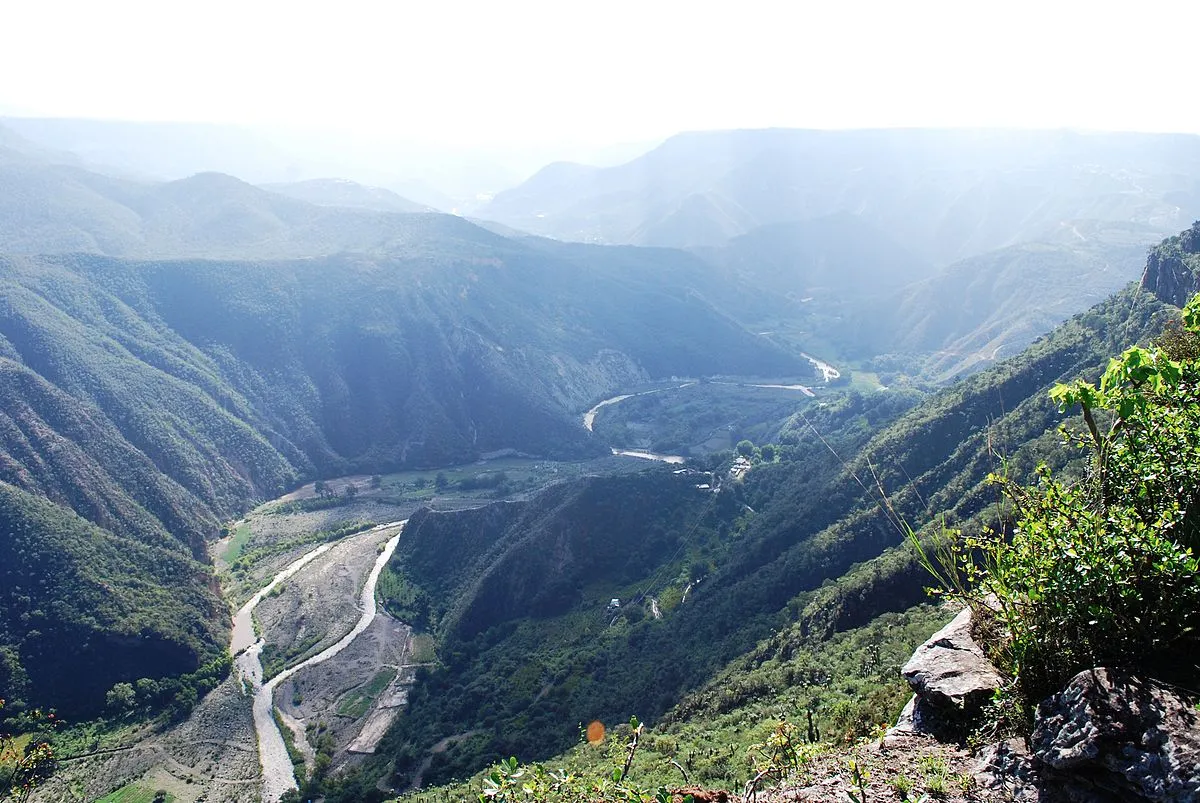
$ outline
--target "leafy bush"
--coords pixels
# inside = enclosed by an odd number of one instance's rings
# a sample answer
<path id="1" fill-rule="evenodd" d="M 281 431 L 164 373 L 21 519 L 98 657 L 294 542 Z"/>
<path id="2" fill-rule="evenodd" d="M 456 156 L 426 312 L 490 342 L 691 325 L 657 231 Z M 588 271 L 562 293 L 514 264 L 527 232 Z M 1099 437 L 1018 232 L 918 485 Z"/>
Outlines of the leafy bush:
<path id="1" fill-rule="evenodd" d="M 1098 386 L 1082 381 L 1055 387 L 1050 394 L 1063 411 L 1080 407 L 1085 427 L 1061 432 L 1070 446 L 1090 450 L 1088 475 L 1076 481 L 1058 477 L 1042 465 L 1036 486 L 1024 487 L 999 477 L 1015 523 L 1009 540 L 994 532 L 964 539 L 956 555 L 958 574 L 946 577 L 950 590 L 990 617 L 996 629 L 995 658 L 1012 674 L 1023 697 L 1029 704 L 1058 689 L 1072 674 L 1095 665 L 1115 665 L 1149 670 L 1168 677 L 1194 671 L 1200 652 L 1200 562 L 1195 551 L 1200 541 L 1200 362 L 1178 344 L 1188 339 L 1174 332 L 1170 341 L 1147 348 L 1133 347 L 1111 361 Z M 1194 299 L 1184 310 L 1183 322 L 1186 333 L 1200 333 L 1200 299 Z"/>

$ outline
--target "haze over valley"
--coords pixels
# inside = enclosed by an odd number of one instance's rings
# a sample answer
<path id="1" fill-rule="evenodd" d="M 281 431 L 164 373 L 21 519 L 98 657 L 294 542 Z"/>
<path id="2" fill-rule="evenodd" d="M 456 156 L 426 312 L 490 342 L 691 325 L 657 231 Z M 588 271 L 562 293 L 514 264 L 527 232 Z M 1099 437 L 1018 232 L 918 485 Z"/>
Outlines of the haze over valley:
<path id="1" fill-rule="evenodd" d="M 66 1 L 20 11 L 0 59 L 16 86 L 0 90 L 0 801 L 501 801 L 1066 800 L 1192 800 L 1199 790 L 1196 723 L 1200 402 L 1200 133 L 1176 51 L 1190 46 L 1188 13 L 1018 10 L 967 20 L 961 7 L 905 12 L 869 2 L 824 11 L 761 3 L 719 17 L 692 7 L 573 9 L 548 4 L 420 10 L 349 3 L 318 20 L 292 7 L 174 11 L 121 3 L 108 14 Z M 1141 733 L 1164 724 L 1161 740 L 1101 740 L 1063 760 L 1072 733 Z M 1090 718 L 1124 716 L 1127 689 L 1153 689 L 1120 727 Z M 1164 38 L 1155 51 L 1099 47 L 1151 32 Z M 48 42 L 57 14 L 72 22 L 71 49 Z M 1028 60 L 1001 65 L 1004 39 L 1027 44 Z"/>

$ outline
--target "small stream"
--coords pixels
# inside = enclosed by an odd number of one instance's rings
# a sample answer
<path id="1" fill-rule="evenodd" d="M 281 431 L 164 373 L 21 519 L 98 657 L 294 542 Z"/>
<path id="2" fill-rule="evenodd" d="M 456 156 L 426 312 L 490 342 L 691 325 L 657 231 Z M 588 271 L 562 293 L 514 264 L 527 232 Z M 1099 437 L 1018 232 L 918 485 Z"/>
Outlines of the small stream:
<path id="1" fill-rule="evenodd" d="M 275 588 L 340 542 L 330 542 L 317 547 L 287 566 L 242 607 L 234 617 L 230 648 L 240 675 L 253 689 L 253 713 L 263 777 L 262 800 L 266 803 L 275 803 L 287 790 L 295 788 L 294 770 L 281 733 L 273 715 L 273 694 L 279 684 L 304 668 L 333 658 L 353 642 L 371 623 L 377 613 L 375 590 L 382 570 L 394 552 L 400 537 L 399 533 L 389 539 L 376 561 L 361 591 L 359 605 L 362 614 L 355 626 L 338 641 L 321 652 L 282 672 L 264 684 L 261 657 L 264 641 L 255 635 L 253 621 L 253 609 Z M 403 527 L 407 520 L 378 525 L 356 537 L 395 527 Z"/>

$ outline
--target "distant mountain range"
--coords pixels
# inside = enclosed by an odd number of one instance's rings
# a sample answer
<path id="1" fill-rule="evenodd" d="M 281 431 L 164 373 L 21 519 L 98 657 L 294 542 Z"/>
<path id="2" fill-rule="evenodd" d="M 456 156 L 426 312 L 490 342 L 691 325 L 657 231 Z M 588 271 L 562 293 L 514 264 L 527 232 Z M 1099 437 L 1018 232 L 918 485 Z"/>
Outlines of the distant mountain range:
<path id="1" fill-rule="evenodd" d="M 376 211 L 366 204 L 373 197 L 375 207 L 389 206 L 425 212 L 424 208 L 385 191 L 354 185 L 335 197 L 336 182 L 285 186 L 282 194 L 261 189 L 224 174 L 206 173 L 175 181 L 159 183 L 119 178 L 49 160 L 36 151 L 0 147 L 0 182 L 6 190 L 0 197 L 0 253 L 19 254 L 82 252 L 141 257 L 229 256 L 242 258 L 304 256 L 349 250 L 362 251 L 384 249 L 429 222 L 415 222 L 393 211 Z M 287 195 L 307 195 L 317 202 L 299 201 Z"/>
<path id="2" fill-rule="evenodd" d="M 619 164 L 650 149 L 655 142 L 637 142 L 592 146 L 512 145 L 473 149 L 446 143 L 417 142 L 371 130 L 328 128 L 307 129 L 198 123 L 107 120 L 101 119 L 0 117 L 0 126 L 47 151 L 73 154 L 73 164 L 122 177 L 165 182 L 208 171 L 233 174 L 253 184 L 290 183 L 337 176 L 388 189 L 438 211 L 470 214 L 494 193 L 516 185 L 552 159 L 566 157 L 603 165 Z"/>
<path id="3" fill-rule="evenodd" d="M 1200 137 L 1184 135 L 1094 134 L 1054 131 L 867 130 L 861 131 L 751 130 L 681 134 L 627 164 L 603 169 L 570 164 L 552 164 L 519 186 L 501 193 L 476 214 L 519 229 L 562 239 L 679 247 L 715 246 L 764 224 L 815 219 L 839 212 L 853 213 L 901 243 L 916 256 L 938 265 L 1049 235 L 1064 221 L 1093 220 L 1144 224 L 1164 234 L 1186 225 L 1200 213 Z"/>

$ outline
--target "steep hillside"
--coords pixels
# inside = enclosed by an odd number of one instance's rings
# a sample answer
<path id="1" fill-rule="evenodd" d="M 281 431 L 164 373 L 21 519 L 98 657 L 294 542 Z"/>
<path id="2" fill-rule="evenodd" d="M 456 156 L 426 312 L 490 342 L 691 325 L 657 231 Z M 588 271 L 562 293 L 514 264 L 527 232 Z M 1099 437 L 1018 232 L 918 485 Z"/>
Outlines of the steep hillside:
<path id="1" fill-rule="evenodd" d="M 158 550 L 189 570 L 172 569 L 189 635 L 143 662 L 164 675 L 191 671 L 219 646 L 224 616 L 206 592 L 210 579 L 190 560 L 202 558 L 205 541 L 253 500 L 279 494 L 302 478 L 466 462 L 502 448 L 551 457 L 578 457 L 607 452 L 578 422 L 578 411 L 622 384 L 675 375 L 727 373 L 803 374 L 803 362 L 747 332 L 703 299 L 722 282 L 699 261 L 682 254 L 509 242 L 453 217 L 421 215 L 404 246 L 383 257 L 346 256 L 288 262 L 132 261 L 85 255 L 0 258 L 0 480 L 22 499 L 37 497 L 58 506 L 60 520 L 84 518 L 116 553 Z M 94 710 L 97 686 L 66 687 L 71 671 L 49 672 L 50 656 L 28 632 L 13 626 L 2 640 L 34 682 L 31 701 Z M 77 633 L 74 614 L 45 595 L 47 563 L 35 560 L 21 571 L 22 606 L 41 612 L 37 632 Z M 0 537 L 13 550 L 20 532 L 42 532 L 45 507 L 16 504 Z M 113 622 L 141 622 L 149 596 L 129 596 L 123 616 L 96 619 L 93 647 L 122 632 Z M 96 582 L 125 588 L 146 571 L 133 557 L 127 562 L 106 559 Z M 143 642 L 123 642 L 130 654 L 95 681 L 134 680 L 139 651 Z M 66 565 L 90 565 L 83 544 L 58 539 Z M 15 623 L 23 610 L 11 596 L 4 613 Z"/>
<path id="2" fill-rule="evenodd" d="M 1167 311 L 1152 296 L 1132 288 L 1065 324 L 1019 356 L 935 395 L 905 413 L 913 400 L 886 392 L 851 394 L 805 413 L 784 435 L 775 462 L 763 462 L 715 496 L 686 497 L 695 479 L 666 474 L 641 480 L 663 497 L 659 507 L 682 506 L 665 520 L 652 510 L 642 511 L 634 480 L 626 479 L 625 504 L 601 509 L 587 503 L 590 488 L 570 486 L 526 505 L 425 519 L 393 564 L 398 579 L 388 592 L 397 612 L 421 621 L 439 637 L 443 666 L 424 677 L 387 741 L 402 785 L 436 742 L 450 734 L 473 734 L 435 755 L 422 780 L 436 782 L 462 776 L 508 754 L 535 761 L 572 745 L 577 721 L 622 722 L 634 714 L 655 721 L 689 690 L 699 688 L 723 666 L 781 627 L 795 628 L 791 638 L 817 642 L 837 632 L 866 624 L 886 611 L 902 611 L 924 599 L 922 570 L 904 544 L 901 519 L 920 529 L 940 510 L 963 522 L 985 513 L 996 497 L 985 481 L 1004 453 L 1015 476 L 1024 476 L 1049 452 L 1060 417 L 1045 392 L 1055 381 L 1099 371 L 1114 350 L 1159 331 Z M 774 694 L 786 675 L 774 672 L 757 693 L 731 680 L 741 700 Z M 463 557 L 433 568 L 433 543 Z M 608 533 L 603 542 L 588 543 L 586 534 L 598 528 Z M 620 611 L 605 609 L 609 597 L 621 599 Z M 833 727 L 832 711 L 824 711 L 821 728 Z M 679 481 L 683 497 L 666 489 Z"/>
<path id="3" fill-rule="evenodd" d="M 1162 237 L 1147 225 L 1092 222 L 1065 223 L 1041 240 L 1001 248 L 936 269 L 857 216 L 844 213 L 819 219 L 762 226 L 719 247 L 691 249 L 736 281 L 778 301 L 771 308 L 736 308 L 742 318 L 780 342 L 858 364 L 888 376 L 905 373 L 942 383 L 1015 354 L 1065 319 L 1101 301 L 1141 275 L 1147 249 Z"/>
<path id="4" fill-rule="evenodd" d="M 926 355 L 923 371 L 933 378 L 947 378 L 984 367 L 1019 352 L 1035 339 L 1075 313 L 1103 300 L 1142 275 L 1147 247 L 1159 237 L 1145 228 L 1078 224 L 1058 239 L 1012 246 L 958 262 L 931 276 L 887 295 L 877 295 L 848 313 L 860 337 L 848 332 L 844 342 L 863 356 L 886 354 Z"/>
<path id="5" fill-rule="evenodd" d="M 478 215 L 524 230 L 563 239 L 670 246 L 712 246 L 764 224 L 817 218 L 839 212 L 854 213 L 908 247 L 916 256 L 939 265 L 1039 237 L 1064 221 L 1093 220 L 1146 223 L 1165 235 L 1199 214 L 1200 138 L 1178 135 L 912 130 L 848 131 L 762 130 L 680 134 L 628 164 L 600 170 L 555 164 L 517 188 L 501 193 Z"/>
<path id="6" fill-rule="evenodd" d="M 234 490 L 207 487 L 221 462 L 215 452 L 158 466 L 170 477 L 182 481 L 192 464 L 208 502 L 227 512 L 221 499 L 280 488 L 291 467 L 314 466 L 324 474 L 391 465 L 438 464 L 509 446 L 540 454 L 579 454 L 593 449 L 573 413 L 620 383 L 674 375 L 803 372 L 800 361 L 743 330 L 704 301 L 685 272 L 702 272 L 694 259 L 661 260 L 650 274 L 646 254 L 595 249 L 528 250 L 459 222 L 464 238 L 428 237 L 388 259 L 349 257 L 287 263 L 127 262 L 85 257 L 10 259 L 2 264 L 10 300 L 0 333 L 13 371 L 25 371 L 94 406 L 134 437 L 141 452 L 158 457 L 155 441 L 189 445 L 189 428 L 212 428 L 202 443 L 233 444 L 242 436 L 265 453 L 242 452 L 231 474 L 253 478 L 248 486 Z M 150 403 L 155 417 L 141 421 Z"/>
<path id="7" fill-rule="evenodd" d="M 1200 286 L 1200 220 L 1177 236 L 1169 238 L 1151 250 L 1141 282 L 1142 286 L 1167 303 L 1182 307 Z"/>
<path id="8" fill-rule="evenodd" d="M 184 546 L 164 541 L 153 543 L 123 537 L 102 529 L 51 502 L 0 481 L 0 688 L 11 706 L 50 700 L 62 711 L 81 716 L 99 712 L 106 692 L 116 681 L 173 676 L 219 657 L 228 631 L 223 604 L 205 567 L 195 562 Z M 165 693 L 162 702 L 172 702 L 172 692 Z"/>
<path id="9" fill-rule="evenodd" d="M 929 276 L 934 270 L 932 265 L 916 257 L 896 240 L 886 235 L 859 217 L 845 212 L 821 218 L 764 225 L 734 238 L 720 247 L 694 249 L 697 254 L 735 274 L 742 280 L 799 302 L 824 305 L 835 299 L 853 300 L 868 294 L 887 292 Z"/>

